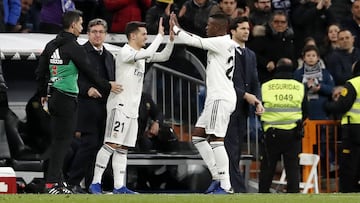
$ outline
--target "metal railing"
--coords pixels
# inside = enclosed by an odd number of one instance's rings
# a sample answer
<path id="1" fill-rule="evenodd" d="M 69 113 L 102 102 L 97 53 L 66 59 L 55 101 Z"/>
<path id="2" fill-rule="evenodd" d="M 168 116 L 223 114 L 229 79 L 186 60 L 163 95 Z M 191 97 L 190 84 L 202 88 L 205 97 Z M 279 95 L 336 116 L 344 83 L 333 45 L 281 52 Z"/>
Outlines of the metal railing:
<path id="1" fill-rule="evenodd" d="M 204 81 L 156 63 L 151 66 L 151 70 L 147 73 L 146 78 L 149 84 L 152 97 L 162 111 L 166 122 L 175 130 L 178 135 L 180 141 L 191 141 L 191 128 L 196 121 L 200 113 L 202 103 L 200 98 L 205 85 Z"/>
<path id="2" fill-rule="evenodd" d="M 320 155 L 320 162 L 318 168 L 319 186 L 320 192 L 339 192 L 339 185 L 338 183 L 339 179 L 338 168 L 339 170 L 338 153 L 338 146 L 340 143 L 338 139 L 339 137 L 339 132 L 340 122 L 335 120 L 308 120 L 308 118 L 305 122 L 304 131 L 304 136 L 302 142 L 302 151 L 308 153 L 312 153 Z M 303 177 L 307 177 L 309 171 L 305 170 L 303 173 Z"/>

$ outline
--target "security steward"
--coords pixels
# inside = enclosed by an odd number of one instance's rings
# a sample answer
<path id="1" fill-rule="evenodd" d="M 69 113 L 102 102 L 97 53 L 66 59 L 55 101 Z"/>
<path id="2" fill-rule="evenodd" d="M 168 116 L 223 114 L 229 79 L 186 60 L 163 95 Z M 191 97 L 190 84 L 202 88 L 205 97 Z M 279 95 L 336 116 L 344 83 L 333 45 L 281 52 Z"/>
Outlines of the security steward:
<path id="1" fill-rule="evenodd" d="M 340 192 L 346 193 L 347 192 L 360 192 L 360 186 L 359 182 L 360 178 L 360 107 L 360 63 L 358 60 L 353 66 L 353 77 L 346 82 L 343 87 L 336 88 L 333 93 L 333 102 L 329 102 L 325 104 L 325 109 L 329 112 L 342 115 L 341 124 L 341 134 L 342 144 L 340 156 L 339 180 Z"/>
<path id="2" fill-rule="evenodd" d="M 287 175 L 287 193 L 299 193 L 299 160 L 298 156 L 301 148 L 301 137 L 300 132 L 303 115 L 302 111 L 304 95 L 304 88 L 303 84 L 293 79 L 292 64 L 292 60 L 285 58 L 281 58 L 277 64 L 277 69 L 273 79 L 263 84 L 261 88 L 263 101 L 266 111 L 261 117 L 262 126 L 264 131 L 261 153 L 261 163 L 259 181 L 259 193 L 269 193 L 270 188 L 275 171 L 277 163 L 281 158 L 281 154 L 283 157 L 285 170 Z"/>

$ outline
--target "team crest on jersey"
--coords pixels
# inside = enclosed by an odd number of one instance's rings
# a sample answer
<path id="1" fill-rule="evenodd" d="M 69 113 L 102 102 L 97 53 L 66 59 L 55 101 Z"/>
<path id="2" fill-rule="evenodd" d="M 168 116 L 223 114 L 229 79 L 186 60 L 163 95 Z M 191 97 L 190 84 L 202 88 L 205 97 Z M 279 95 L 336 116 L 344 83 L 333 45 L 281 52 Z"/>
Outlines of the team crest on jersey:
<path id="1" fill-rule="evenodd" d="M 60 58 L 59 49 L 56 49 L 53 53 L 50 59 L 50 63 L 53 64 L 63 64 L 63 60 Z"/>

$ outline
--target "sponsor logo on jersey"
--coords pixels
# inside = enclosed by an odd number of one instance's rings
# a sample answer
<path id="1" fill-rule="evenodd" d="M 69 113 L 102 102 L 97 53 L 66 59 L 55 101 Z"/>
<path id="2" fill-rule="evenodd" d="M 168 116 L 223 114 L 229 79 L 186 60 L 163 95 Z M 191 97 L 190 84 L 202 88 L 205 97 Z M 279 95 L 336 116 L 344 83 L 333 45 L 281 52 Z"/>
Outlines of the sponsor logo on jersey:
<path id="1" fill-rule="evenodd" d="M 50 59 L 50 64 L 63 64 L 63 60 L 60 58 L 59 49 L 56 49 L 53 53 Z"/>
<path id="2" fill-rule="evenodd" d="M 143 77 L 144 73 L 140 71 L 137 69 L 134 70 L 134 75 L 139 77 Z"/>

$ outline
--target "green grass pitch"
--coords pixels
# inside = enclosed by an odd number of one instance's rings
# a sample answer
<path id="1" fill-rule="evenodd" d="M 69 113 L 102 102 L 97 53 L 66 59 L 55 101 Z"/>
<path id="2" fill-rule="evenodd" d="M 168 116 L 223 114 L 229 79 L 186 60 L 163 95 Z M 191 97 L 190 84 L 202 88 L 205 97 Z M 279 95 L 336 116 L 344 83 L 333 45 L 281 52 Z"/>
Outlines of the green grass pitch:
<path id="1" fill-rule="evenodd" d="M 184 194 L 149 194 L 127 195 L 56 195 L 34 194 L 15 194 L 13 195 L 0 195 L 0 203 L 52 203 L 97 203 L 101 202 L 108 203 L 230 203 L 234 202 L 239 203 L 360 203 L 360 194 L 245 194 L 223 195 Z"/>

